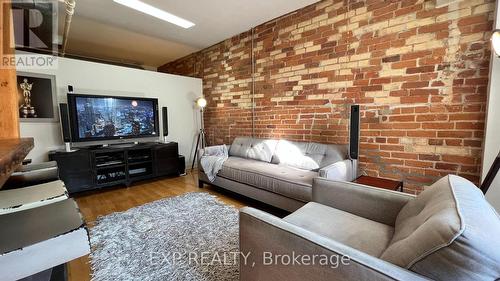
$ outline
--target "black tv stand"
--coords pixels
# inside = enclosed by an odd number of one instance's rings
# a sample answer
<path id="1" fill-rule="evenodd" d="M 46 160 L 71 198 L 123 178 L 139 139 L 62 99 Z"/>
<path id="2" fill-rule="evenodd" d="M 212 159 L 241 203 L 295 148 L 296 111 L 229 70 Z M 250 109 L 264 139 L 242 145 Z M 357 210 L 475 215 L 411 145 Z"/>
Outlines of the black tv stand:
<path id="1" fill-rule="evenodd" d="M 174 142 L 166 144 L 160 143 L 126 144 L 115 145 L 104 147 L 85 147 L 73 152 L 57 151 L 53 151 L 49 153 L 49 160 L 58 162 L 60 177 L 65 183 L 69 193 L 73 193 L 122 184 L 128 186 L 134 182 L 164 176 L 168 176 L 184 174 L 185 167 L 184 158 L 178 154 L 178 144 Z"/>

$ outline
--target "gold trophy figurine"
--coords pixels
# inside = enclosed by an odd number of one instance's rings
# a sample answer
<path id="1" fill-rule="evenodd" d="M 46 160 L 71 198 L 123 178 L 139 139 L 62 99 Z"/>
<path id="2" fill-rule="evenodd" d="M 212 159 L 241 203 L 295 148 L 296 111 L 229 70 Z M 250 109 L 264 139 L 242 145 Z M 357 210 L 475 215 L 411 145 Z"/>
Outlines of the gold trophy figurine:
<path id="1" fill-rule="evenodd" d="M 22 84 L 21 82 L 20 87 L 22 89 L 23 93 L 24 103 L 21 105 L 20 110 L 20 114 L 22 118 L 36 118 L 37 116 L 35 110 L 35 109 L 31 104 L 31 92 L 33 85 L 33 83 L 28 83 L 28 81 L 25 77 Z"/>

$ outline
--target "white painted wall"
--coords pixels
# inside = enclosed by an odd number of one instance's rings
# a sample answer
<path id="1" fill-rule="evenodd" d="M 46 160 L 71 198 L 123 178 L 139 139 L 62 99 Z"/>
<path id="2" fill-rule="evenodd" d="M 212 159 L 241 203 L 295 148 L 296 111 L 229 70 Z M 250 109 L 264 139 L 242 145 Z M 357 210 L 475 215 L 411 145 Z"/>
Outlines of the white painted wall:
<path id="1" fill-rule="evenodd" d="M 500 58 L 493 55 L 490 72 L 490 81 L 488 99 L 488 108 L 486 120 L 486 128 L 483 163 L 482 180 L 485 177 L 500 149 L 500 70 Z M 486 195 L 487 200 L 495 207 L 498 212 L 500 212 L 500 175 L 497 175 Z M 496 18 L 495 29 L 500 29 L 500 8 L 498 0 L 496 3 Z"/>
<path id="2" fill-rule="evenodd" d="M 33 70 L 18 68 L 18 71 L 33 72 L 56 75 L 58 102 L 66 102 L 67 85 L 73 85 L 75 93 L 88 94 L 99 94 L 158 98 L 160 107 L 168 106 L 169 133 L 168 140 L 178 142 L 180 154 L 186 155 L 186 162 L 190 163 L 194 140 L 199 129 L 199 111 L 195 109 L 194 100 L 202 94 L 202 83 L 201 79 L 180 76 L 97 63 L 65 58 L 59 58 L 57 70 Z M 59 123 L 32 123 L 20 122 L 21 137 L 34 137 L 35 147 L 28 156 L 35 162 L 46 161 L 48 151 L 64 147 Z"/>

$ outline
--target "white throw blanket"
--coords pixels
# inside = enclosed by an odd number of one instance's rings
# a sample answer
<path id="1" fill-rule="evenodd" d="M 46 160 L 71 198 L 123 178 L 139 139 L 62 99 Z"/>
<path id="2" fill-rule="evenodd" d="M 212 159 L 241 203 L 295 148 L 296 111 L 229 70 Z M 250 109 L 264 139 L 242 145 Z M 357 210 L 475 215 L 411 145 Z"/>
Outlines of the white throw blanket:
<path id="1" fill-rule="evenodd" d="M 205 173 L 210 181 L 211 182 L 215 181 L 216 176 L 218 172 L 222 169 L 223 164 L 228 157 L 228 150 L 226 145 L 219 145 L 217 146 L 206 147 L 204 150 L 204 154 L 201 156 L 200 163 Z"/>

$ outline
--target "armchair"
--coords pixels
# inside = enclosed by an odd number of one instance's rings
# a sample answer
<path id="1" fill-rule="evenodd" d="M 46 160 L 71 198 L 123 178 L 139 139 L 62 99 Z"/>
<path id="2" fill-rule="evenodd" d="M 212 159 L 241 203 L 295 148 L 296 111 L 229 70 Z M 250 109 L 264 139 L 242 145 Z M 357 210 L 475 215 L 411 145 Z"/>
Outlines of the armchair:
<path id="1" fill-rule="evenodd" d="M 494 238 L 500 233 L 500 218 L 486 201 L 479 189 L 465 179 L 451 175 L 441 179 L 418 196 L 374 188 L 354 183 L 331 181 L 315 177 L 313 184 L 313 201 L 282 219 L 252 208 L 243 208 L 240 213 L 240 250 L 244 253 L 251 253 L 249 261 L 240 263 L 240 280 L 424 280 L 432 279 L 443 280 L 495 280 L 500 277 L 500 241 Z M 285 263 L 278 258 L 269 264 L 269 257 L 282 257 L 288 255 L 313 257 L 320 255 L 349 259 L 349 264 L 297 264 Z"/>

